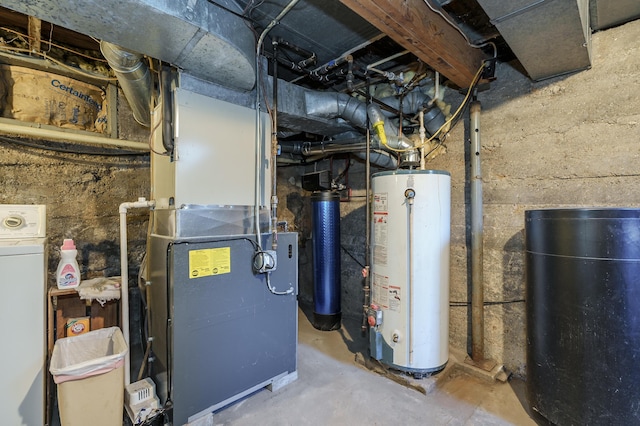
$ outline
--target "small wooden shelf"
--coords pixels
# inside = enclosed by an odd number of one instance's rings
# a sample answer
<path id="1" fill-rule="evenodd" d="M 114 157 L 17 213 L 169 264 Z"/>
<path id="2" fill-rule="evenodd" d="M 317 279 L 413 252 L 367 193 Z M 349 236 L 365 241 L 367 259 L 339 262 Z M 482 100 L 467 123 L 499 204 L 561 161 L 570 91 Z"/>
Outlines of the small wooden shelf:
<path id="1" fill-rule="evenodd" d="M 119 300 L 107 301 L 103 307 L 96 301 L 89 301 L 80 299 L 76 289 L 59 289 L 56 287 L 50 287 L 48 293 L 48 353 L 50 357 L 53 350 L 53 346 L 58 338 L 66 337 L 65 328 L 68 319 L 87 316 L 91 317 L 90 326 L 91 330 L 95 330 L 106 327 L 119 326 L 119 304 Z"/>

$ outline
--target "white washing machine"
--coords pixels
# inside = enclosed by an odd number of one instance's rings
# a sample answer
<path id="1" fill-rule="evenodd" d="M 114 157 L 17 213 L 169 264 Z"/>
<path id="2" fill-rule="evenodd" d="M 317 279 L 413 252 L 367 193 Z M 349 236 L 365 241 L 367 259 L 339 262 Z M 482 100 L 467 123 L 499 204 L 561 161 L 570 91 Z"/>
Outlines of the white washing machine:
<path id="1" fill-rule="evenodd" d="M 46 279 L 47 273 L 46 238 L 46 211 L 44 205 L 0 205 L 0 284 L 1 288 L 0 303 L 0 324 L 2 324 L 0 352 L 0 415 L 2 424 L 15 425 L 42 426 L 45 422 L 45 382 L 47 378 L 46 365 Z"/>

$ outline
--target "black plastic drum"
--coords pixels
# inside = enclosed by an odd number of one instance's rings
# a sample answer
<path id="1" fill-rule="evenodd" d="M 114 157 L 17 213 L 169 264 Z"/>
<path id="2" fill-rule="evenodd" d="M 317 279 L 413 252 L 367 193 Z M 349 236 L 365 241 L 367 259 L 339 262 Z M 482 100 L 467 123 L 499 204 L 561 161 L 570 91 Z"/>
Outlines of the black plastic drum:
<path id="1" fill-rule="evenodd" d="M 640 209 L 554 209 L 525 211 L 526 254 L 527 370 L 527 396 L 530 407 L 552 423 L 559 425 L 640 425 Z"/>

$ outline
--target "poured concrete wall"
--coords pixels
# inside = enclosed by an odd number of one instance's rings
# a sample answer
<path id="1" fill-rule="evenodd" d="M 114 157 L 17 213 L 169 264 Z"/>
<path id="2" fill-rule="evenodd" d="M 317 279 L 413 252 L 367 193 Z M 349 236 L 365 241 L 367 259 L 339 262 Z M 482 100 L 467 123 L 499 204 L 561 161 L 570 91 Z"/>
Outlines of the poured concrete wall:
<path id="1" fill-rule="evenodd" d="M 508 64 L 499 64 L 496 81 L 491 84 L 491 90 L 478 94 L 483 110 L 481 118 L 482 164 L 484 195 L 484 266 L 485 300 L 500 302 L 524 299 L 524 210 L 551 207 L 640 206 L 640 162 L 640 20 L 616 28 L 593 34 L 593 65 L 591 70 L 534 83 Z M 451 171 L 453 185 L 452 204 L 451 301 L 467 301 L 469 276 L 468 263 L 468 186 L 465 182 L 465 155 L 469 155 L 468 128 L 460 123 L 447 143 L 448 153 L 431 162 L 430 166 Z M 503 364 L 518 375 L 525 375 L 525 303 L 516 302 L 485 307 L 485 356 Z M 451 345 L 465 349 L 468 344 L 470 311 L 463 307 L 451 307 Z"/>

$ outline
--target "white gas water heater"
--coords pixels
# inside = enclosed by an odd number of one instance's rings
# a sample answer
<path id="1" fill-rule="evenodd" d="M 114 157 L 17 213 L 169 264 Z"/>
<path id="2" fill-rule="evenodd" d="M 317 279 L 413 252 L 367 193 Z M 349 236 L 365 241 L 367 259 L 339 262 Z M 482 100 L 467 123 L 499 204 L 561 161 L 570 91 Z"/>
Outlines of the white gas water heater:
<path id="1" fill-rule="evenodd" d="M 370 348 L 372 357 L 391 367 L 408 373 L 418 378 L 440 371 L 445 367 L 448 359 L 449 301 L 449 271 L 451 180 L 449 172 L 433 170 L 397 170 L 374 174 L 372 178 L 373 199 L 371 285 L 372 289 L 371 302 L 367 313 L 370 330 Z"/>

